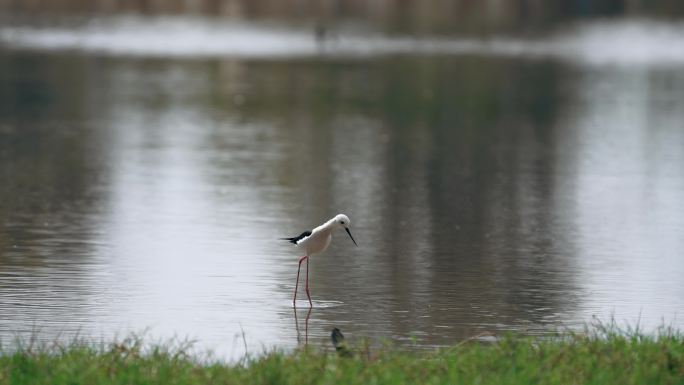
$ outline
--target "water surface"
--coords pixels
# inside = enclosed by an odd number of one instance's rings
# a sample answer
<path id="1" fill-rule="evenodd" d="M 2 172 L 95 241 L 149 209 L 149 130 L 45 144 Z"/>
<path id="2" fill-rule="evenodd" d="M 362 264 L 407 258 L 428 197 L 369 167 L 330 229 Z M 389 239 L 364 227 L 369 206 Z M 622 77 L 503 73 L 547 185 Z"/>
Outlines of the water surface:
<path id="1" fill-rule="evenodd" d="M 583 41 L 596 28 L 612 31 L 622 40 L 627 29 L 653 27 L 635 22 L 626 25 L 596 25 L 544 41 L 467 41 L 474 49 L 451 49 L 465 41 L 439 41 L 416 45 L 384 37 L 371 43 L 386 49 L 362 55 L 319 47 L 314 38 L 296 30 L 282 38 L 301 36 L 302 45 L 272 50 L 259 39 L 257 53 L 224 48 L 206 55 L 170 38 L 166 51 L 158 49 L 163 33 L 128 48 L 110 32 L 75 34 L 84 44 L 27 44 L 15 30 L 0 29 L 0 340 L 37 333 L 44 341 L 78 335 L 100 338 L 146 330 L 158 338 L 187 337 L 227 358 L 243 355 L 243 333 L 250 351 L 271 347 L 291 348 L 301 343 L 324 344 L 335 325 L 352 337 L 389 338 L 407 347 L 426 348 L 450 344 L 472 336 L 514 330 L 532 334 L 581 325 L 595 316 L 653 329 L 664 321 L 680 327 L 684 298 L 684 108 L 683 59 L 665 49 L 673 36 L 684 42 L 680 27 L 666 24 L 644 44 L 582 51 L 587 55 L 567 55 L 555 41 Z M 341 232 L 326 253 L 311 258 L 311 287 L 315 308 L 293 310 L 291 301 L 299 254 L 278 239 L 315 226 L 341 211 L 350 216 L 358 248 Z M 20 30 L 35 39 L 41 32 L 30 26 Z M 255 32 L 278 38 L 267 28 L 250 26 Z"/>

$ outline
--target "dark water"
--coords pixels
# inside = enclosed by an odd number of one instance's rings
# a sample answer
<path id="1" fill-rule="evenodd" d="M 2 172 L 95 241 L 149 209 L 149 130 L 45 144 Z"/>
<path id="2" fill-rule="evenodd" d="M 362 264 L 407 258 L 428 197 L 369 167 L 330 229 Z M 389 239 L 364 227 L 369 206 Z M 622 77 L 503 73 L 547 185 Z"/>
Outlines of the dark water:
<path id="1" fill-rule="evenodd" d="M 2 30 L 0 52 L 0 341 L 37 334 L 44 341 L 75 336 L 109 337 L 147 329 L 154 338 L 188 337 L 230 359 L 244 354 L 243 334 L 252 353 L 271 346 L 290 348 L 306 341 L 324 345 L 334 325 L 352 337 L 388 338 L 416 349 L 448 344 L 476 335 L 514 330 L 534 334 L 581 325 L 593 317 L 652 328 L 664 323 L 683 327 L 684 298 L 684 60 L 671 47 L 681 30 L 667 27 L 644 46 L 629 38 L 629 27 L 614 33 L 631 41 L 629 49 L 614 42 L 571 37 L 572 55 L 556 47 L 566 40 L 535 42 L 465 42 L 476 46 L 393 46 L 398 42 L 374 41 L 384 52 L 320 52 L 309 42 L 289 54 L 267 50 L 234 55 L 220 50 L 194 56 L 193 45 L 163 45 L 164 34 L 149 44 L 153 56 L 144 55 L 144 41 L 97 40 L 89 46 L 87 36 L 70 45 L 26 43 L 17 32 Z M 341 232 L 328 251 L 311 259 L 311 282 L 315 309 L 293 311 L 291 301 L 297 267 L 297 251 L 277 239 L 317 225 L 340 211 L 350 216 L 358 248 Z"/>

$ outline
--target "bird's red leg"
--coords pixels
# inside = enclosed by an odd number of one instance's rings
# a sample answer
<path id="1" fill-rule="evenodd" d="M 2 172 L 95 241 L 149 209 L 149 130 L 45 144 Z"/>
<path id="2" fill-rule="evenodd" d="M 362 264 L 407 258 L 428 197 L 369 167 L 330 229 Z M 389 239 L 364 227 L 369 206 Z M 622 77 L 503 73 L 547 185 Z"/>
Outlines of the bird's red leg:
<path id="1" fill-rule="evenodd" d="M 300 257 L 298 270 L 296 284 L 294 294 L 293 302 L 293 306 L 296 307 L 296 298 L 298 287 L 299 278 L 301 267 L 302 262 L 309 257 L 306 256 Z"/>
<path id="2" fill-rule="evenodd" d="M 309 270 L 309 261 L 307 257 L 306 274 L 306 291 L 307 295 L 310 305 L 310 307 L 312 307 L 312 303 L 310 295 L 308 282 Z"/>

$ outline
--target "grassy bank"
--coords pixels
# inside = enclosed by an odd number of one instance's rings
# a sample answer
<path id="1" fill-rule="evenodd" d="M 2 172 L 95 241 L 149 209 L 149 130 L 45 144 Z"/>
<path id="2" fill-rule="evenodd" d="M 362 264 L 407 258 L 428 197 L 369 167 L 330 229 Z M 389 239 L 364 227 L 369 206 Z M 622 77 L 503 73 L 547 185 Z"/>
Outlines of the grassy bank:
<path id="1" fill-rule="evenodd" d="M 0 384 L 166 384 L 393 384 L 679 384 L 684 384 L 684 335 L 668 329 L 652 336 L 600 327 L 584 333 L 571 333 L 544 339 L 510 336 L 493 343 L 468 342 L 434 352 L 412 353 L 386 348 L 367 355 L 365 351 L 350 357 L 340 357 L 335 353 L 312 349 L 304 349 L 289 353 L 272 352 L 234 364 L 212 363 L 189 356 L 184 347 L 149 346 L 134 338 L 121 342 L 95 346 L 79 343 L 59 347 L 14 347 L 14 353 L 6 349 L 0 355 Z"/>

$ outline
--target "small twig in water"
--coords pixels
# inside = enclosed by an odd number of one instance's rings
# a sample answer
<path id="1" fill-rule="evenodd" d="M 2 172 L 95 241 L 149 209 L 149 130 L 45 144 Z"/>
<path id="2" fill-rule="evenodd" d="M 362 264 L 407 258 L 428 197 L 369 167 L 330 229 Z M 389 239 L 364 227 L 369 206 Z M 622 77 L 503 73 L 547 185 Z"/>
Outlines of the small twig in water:
<path id="1" fill-rule="evenodd" d="M 246 336 L 243 328 L 241 323 L 239 323 L 240 329 L 241 329 L 241 333 L 243 341 L 245 352 L 245 356 L 249 355 L 248 354 L 248 349 L 246 340 Z"/>

